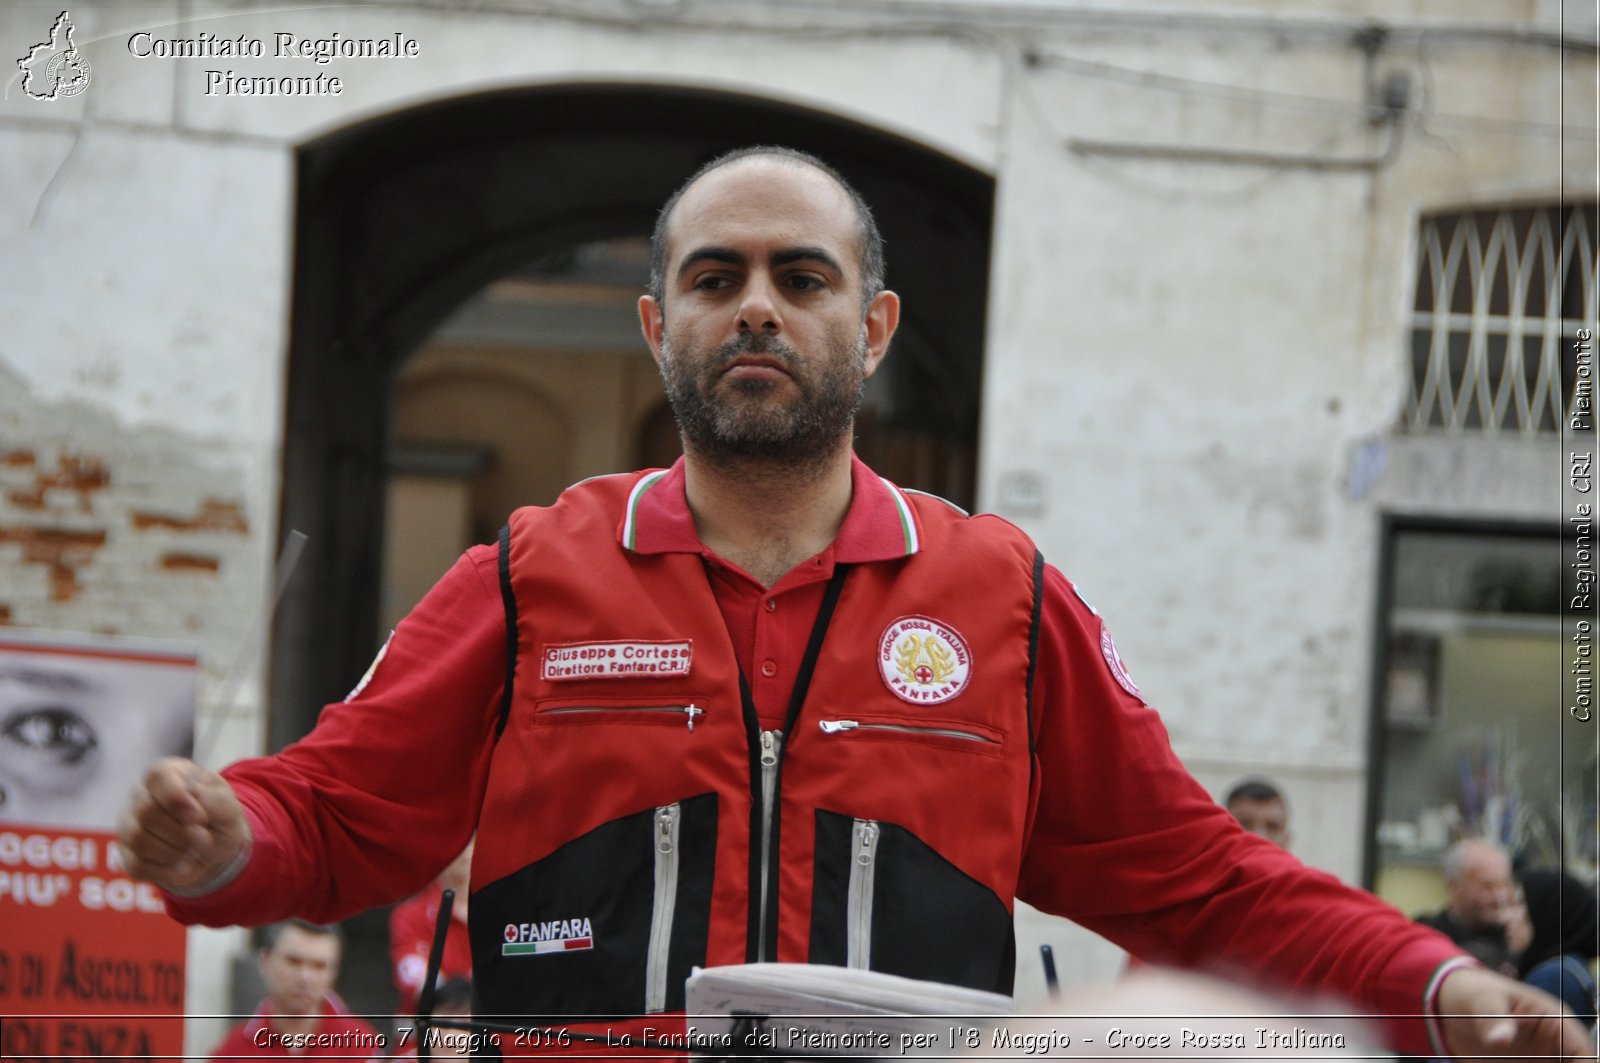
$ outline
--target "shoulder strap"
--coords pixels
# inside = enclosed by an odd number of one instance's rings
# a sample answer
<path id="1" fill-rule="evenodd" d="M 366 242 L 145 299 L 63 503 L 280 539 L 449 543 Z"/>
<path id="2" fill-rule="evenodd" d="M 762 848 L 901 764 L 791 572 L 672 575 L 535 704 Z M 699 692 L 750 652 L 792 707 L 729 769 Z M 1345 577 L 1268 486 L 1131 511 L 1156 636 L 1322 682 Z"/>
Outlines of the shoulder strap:
<path id="1" fill-rule="evenodd" d="M 1041 629 L 1042 601 L 1044 590 L 1044 560 L 1041 552 L 1035 546 L 1032 567 L 1032 587 L 1033 597 L 1028 637 L 1028 660 L 1026 676 L 1027 688 L 1025 692 L 1030 754 L 1034 751 L 1036 740 L 1036 729 L 1034 715 L 1034 686 Z"/>
<path id="2" fill-rule="evenodd" d="M 506 667 L 503 689 L 503 696 L 495 730 L 495 739 L 498 740 L 508 721 L 513 698 L 515 673 L 518 653 L 518 613 L 510 572 L 510 528 L 509 521 L 500 531 L 498 541 L 498 573 L 505 614 L 506 636 Z"/>

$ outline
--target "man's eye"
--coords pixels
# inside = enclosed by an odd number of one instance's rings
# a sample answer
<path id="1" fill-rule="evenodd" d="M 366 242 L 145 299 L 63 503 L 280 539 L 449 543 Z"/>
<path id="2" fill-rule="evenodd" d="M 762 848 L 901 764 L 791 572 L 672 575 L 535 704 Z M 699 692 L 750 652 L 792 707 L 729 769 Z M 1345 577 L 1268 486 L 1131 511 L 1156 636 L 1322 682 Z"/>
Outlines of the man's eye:
<path id="1" fill-rule="evenodd" d="M 97 738 L 93 728 L 74 711 L 65 707 L 49 706 L 17 714 L 4 727 L 3 734 L 10 742 L 37 753 L 53 755 L 59 762 L 69 764 L 75 763 L 97 748 Z"/>
<path id="2" fill-rule="evenodd" d="M 728 286 L 729 282 L 726 277 L 715 275 L 707 275 L 696 280 L 694 286 L 695 290 L 712 291 L 718 291 Z"/>
<path id="3" fill-rule="evenodd" d="M 788 282 L 790 286 L 803 291 L 812 291 L 822 289 L 823 283 L 821 279 L 812 275 L 798 274 L 790 277 Z"/>

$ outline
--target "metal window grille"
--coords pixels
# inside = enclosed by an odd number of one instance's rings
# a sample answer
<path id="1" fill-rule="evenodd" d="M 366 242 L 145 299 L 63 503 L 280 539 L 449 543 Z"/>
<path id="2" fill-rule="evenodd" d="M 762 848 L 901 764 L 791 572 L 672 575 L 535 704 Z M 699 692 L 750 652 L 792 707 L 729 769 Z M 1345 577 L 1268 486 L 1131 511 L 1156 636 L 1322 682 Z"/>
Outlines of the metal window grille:
<path id="1" fill-rule="evenodd" d="M 1578 383 L 1578 331 L 1596 329 L 1596 203 L 1439 214 L 1423 217 L 1420 229 L 1417 282 L 1411 336 L 1412 371 L 1403 427 L 1414 432 L 1542 434 L 1557 432 L 1568 423 Z M 1586 370 L 1581 391 L 1592 402 L 1592 379 Z"/>

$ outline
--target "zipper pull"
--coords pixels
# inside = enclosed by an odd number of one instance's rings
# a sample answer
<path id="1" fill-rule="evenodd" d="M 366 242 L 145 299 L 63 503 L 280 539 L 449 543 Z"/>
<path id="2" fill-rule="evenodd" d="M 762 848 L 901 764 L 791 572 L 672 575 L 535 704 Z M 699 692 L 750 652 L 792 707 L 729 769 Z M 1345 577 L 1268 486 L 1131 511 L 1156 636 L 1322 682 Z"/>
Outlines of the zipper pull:
<path id="1" fill-rule="evenodd" d="M 776 765 L 778 760 L 778 740 L 781 735 L 781 731 L 761 731 L 760 740 L 760 764 L 764 767 L 770 767 Z"/>
<path id="2" fill-rule="evenodd" d="M 694 729 L 696 716 L 704 714 L 704 710 L 691 703 L 684 709 L 687 720 L 687 732 L 692 733 Z"/>
<path id="3" fill-rule="evenodd" d="M 878 826 L 875 821 L 867 820 L 861 822 L 857 835 L 857 847 L 855 859 L 859 864 L 866 866 L 871 864 L 874 857 L 876 836 L 878 832 Z"/>
<path id="4" fill-rule="evenodd" d="M 850 720 L 823 720 L 818 722 L 823 733 L 833 734 L 857 728 L 859 725 L 858 721 Z"/>
<path id="5" fill-rule="evenodd" d="M 656 818 L 657 822 L 657 847 L 659 853 L 666 854 L 671 853 L 675 847 L 677 812 L 677 808 L 672 805 L 658 809 Z"/>

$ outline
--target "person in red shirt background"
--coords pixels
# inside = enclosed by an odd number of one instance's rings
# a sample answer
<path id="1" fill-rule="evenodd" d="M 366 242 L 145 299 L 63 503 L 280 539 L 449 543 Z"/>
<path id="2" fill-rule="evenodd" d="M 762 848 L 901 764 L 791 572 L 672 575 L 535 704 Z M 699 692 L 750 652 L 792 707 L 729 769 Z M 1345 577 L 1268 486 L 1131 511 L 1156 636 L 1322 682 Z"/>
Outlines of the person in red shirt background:
<path id="1" fill-rule="evenodd" d="M 468 890 L 473 847 L 471 842 L 431 884 L 418 894 L 395 906 L 389 919 L 390 955 L 393 978 L 400 997 L 400 1012 L 414 1014 L 426 975 L 428 962 L 444 890 L 455 891 L 438 977 L 440 984 L 451 978 L 471 979 L 472 962 L 468 929 Z"/>
<path id="2" fill-rule="evenodd" d="M 419 1059 L 418 1043 L 425 1039 L 434 1058 L 470 1057 L 481 1047 L 499 1043 L 491 1036 L 451 1026 L 434 1026 L 424 1035 L 419 1035 L 416 1027 L 401 1027 L 390 1060 Z M 468 978 L 442 978 L 436 992 L 432 1017 L 436 1020 L 471 1020 L 473 1005 L 473 988 Z"/>
<path id="3" fill-rule="evenodd" d="M 212 1060 L 272 1057 L 327 1057 L 354 1060 L 383 1058 L 386 1039 L 373 1026 L 350 1014 L 334 991 L 342 950 L 342 940 L 336 928 L 297 920 L 274 924 L 265 931 L 257 962 L 268 993 L 251 1017 L 233 1029 L 212 1051 Z"/>

